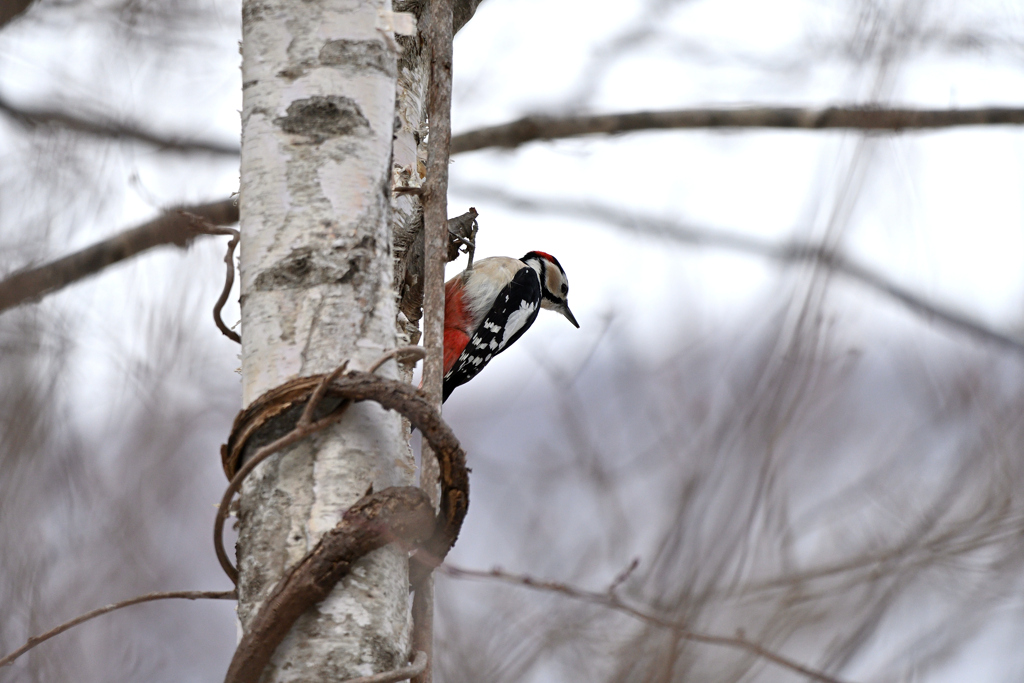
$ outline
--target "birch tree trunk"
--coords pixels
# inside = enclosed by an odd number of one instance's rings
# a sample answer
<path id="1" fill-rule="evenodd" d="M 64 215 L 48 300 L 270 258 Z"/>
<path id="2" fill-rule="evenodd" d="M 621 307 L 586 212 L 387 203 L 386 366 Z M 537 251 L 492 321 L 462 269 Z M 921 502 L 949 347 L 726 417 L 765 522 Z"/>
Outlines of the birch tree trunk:
<path id="1" fill-rule="evenodd" d="M 347 359 L 353 368 L 364 368 L 396 342 L 390 215 L 391 154 L 396 92 L 396 57 L 378 28 L 379 12 L 390 10 L 390 0 L 244 0 L 243 5 L 243 81 L 241 210 L 242 371 L 244 404 L 293 377 L 329 371 Z M 413 468 L 400 418 L 369 402 L 352 406 L 341 423 L 261 464 L 244 486 L 240 508 L 238 614 L 243 631 L 285 569 L 303 556 L 340 518 L 343 511 L 371 488 L 411 484 Z M 392 547 L 368 555 L 322 604 L 300 619 L 275 654 L 263 681 L 334 681 L 395 668 L 405 663 L 409 650 L 407 557 Z"/>

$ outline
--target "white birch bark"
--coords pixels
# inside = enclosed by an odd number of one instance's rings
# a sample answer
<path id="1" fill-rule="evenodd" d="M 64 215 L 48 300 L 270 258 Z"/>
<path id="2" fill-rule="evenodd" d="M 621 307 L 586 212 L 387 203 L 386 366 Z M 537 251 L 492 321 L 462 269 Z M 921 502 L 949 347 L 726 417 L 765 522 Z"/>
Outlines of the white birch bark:
<path id="1" fill-rule="evenodd" d="M 243 4 L 243 87 L 241 192 L 241 255 L 243 403 L 247 404 L 266 391 L 294 377 L 329 371 L 346 359 L 353 368 L 364 368 L 395 343 L 395 309 L 390 231 L 390 158 L 395 111 L 396 59 L 378 28 L 378 10 L 390 10 L 390 0 L 246 0 Z M 238 615 L 243 630 L 285 569 L 301 558 L 366 490 L 411 483 L 413 469 L 399 417 L 369 402 L 351 407 L 342 423 L 261 464 L 243 487 L 240 510 Z M 264 681 L 329 681 L 401 667 L 409 653 L 407 562 L 403 552 L 387 547 L 363 559 L 330 597 L 296 623 L 263 676 Z"/>

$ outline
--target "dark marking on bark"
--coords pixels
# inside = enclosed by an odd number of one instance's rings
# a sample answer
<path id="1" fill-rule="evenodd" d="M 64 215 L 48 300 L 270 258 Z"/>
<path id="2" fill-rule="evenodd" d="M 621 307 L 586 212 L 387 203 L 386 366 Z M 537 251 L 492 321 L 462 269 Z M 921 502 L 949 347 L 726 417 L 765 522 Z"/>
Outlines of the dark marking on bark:
<path id="1" fill-rule="evenodd" d="M 340 247 L 327 253 L 322 253 L 310 247 L 302 247 L 295 249 L 286 257 L 273 267 L 260 274 L 255 280 L 254 289 L 261 291 L 269 291 L 281 289 L 309 288 L 313 286 L 327 284 L 343 284 L 355 278 L 364 269 L 370 257 L 362 247 L 365 239 L 353 248 Z"/>
<path id="2" fill-rule="evenodd" d="M 328 41 L 319 52 L 319 60 L 322 65 L 336 67 L 340 66 L 355 69 L 374 69 L 390 77 L 395 77 L 397 72 L 396 59 L 382 42 L 376 41 L 339 40 Z"/>
<path id="3" fill-rule="evenodd" d="M 315 336 L 314 331 L 319 325 L 321 315 L 328 297 L 321 295 L 318 301 L 308 328 L 306 335 L 306 341 L 300 354 L 301 362 L 300 371 L 306 367 L 309 349 Z"/>
<path id="4" fill-rule="evenodd" d="M 397 649 L 387 638 L 374 634 L 365 639 L 365 647 L 361 648 L 364 652 L 368 651 L 373 671 L 388 671 L 399 668 L 405 663 L 406 658 L 403 652 Z"/>
<path id="5" fill-rule="evenodd" d="M 289 67 L 278 72 L 276 75 L 291 81 L 293 81 L 305 75 L 313 65 L 308 62 L 303 62 L 290 67 Z"/>
<path id="6" fill-rule="evenodd" d="M 313 143 L 318 144 L 331 137 L 339 137 L 370 130 L 370 125 L 355 101 L 348 97 L 331 95 L 333 96 L 316 96 L 293 101 L 287 108 L 287 116 L 275 118 L 275 124 L 287 133 L 309 137 Z"/>

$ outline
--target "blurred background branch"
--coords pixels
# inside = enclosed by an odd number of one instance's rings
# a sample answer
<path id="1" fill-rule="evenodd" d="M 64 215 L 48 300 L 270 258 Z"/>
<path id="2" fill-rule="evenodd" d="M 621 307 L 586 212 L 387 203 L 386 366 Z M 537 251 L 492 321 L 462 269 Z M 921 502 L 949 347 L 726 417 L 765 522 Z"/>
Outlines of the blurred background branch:
<path id="1" fill-rule="evenodd" d="M 510 573 L 497 569 L 487 571 L 467 569 L 444 563 L 439 569 L 446 575 L 458 579 L 494 580 L 539 591 L 546 591 L 619 611 L 654 626 L 673 631 L 679 639 L 708 644 L 739 649 L 814 680 L 826 683 L 841 683 L 838 679 L 807 667 L 747 640 L 741 628 L 735 637 L 731 637 L 691 631 L 685 624 L 672 622 L 642 609 L 628 605 L 620 600 L 612 587 L 603 592 L 589 591 L 560 582 L 541 580 L 528 575 Z"/>
<path id="2" fill-rule="evenodd" d="M 40 128 L 57 128 L 111 141 L 133 141 L 156 147 L 158 151 L 191 154 L 197 153 L 233 157 L 239 156 L 239 149 L 236 145 L 179 137 L 162 135 L 145 129 L 136 123 L 106 119 L 100 116 L 84 117 L 69 112 L 82 108 L 68 103 L 64 108 L 32 108 L 16 106 L 0 95 L 0 112 L 16 123 L 38 133 Z"/>
<path id="3" fill-rule="evenodd" d="M 1010 125 L 1024 124 L 1024 108 L 995 107 L 968 109 L 917 109 L 862 106 L 813 108 L 801 108 L 759 106 L 733 109 L 695 109 L 668 111 L 648 111 L 582 116 L 528 116 L 509 123 L 473 130 L 452 137 L 452 154 L 494 147 L 514 148 L 532 141 L 560 139 L 599 134 L 610 135 L 647 130 L 772 128 L 814 130 L 838 129 L 883 132 L 932 130 L 959 126 Z"/>
<path id="4" fill-rule="evenodd" d="M 0 667 L 5 667 L 30 650 L 48 640 L 76 626 L 95 618 L 123 608 L 147 602 L 171 599 L 185 599 L 189 600 L 206 599 L 222 599 L 233 600 L 238 599 L 235 590 L 229 591 L 179 591 L 152 593 L 136 597 L 96 609 L 81 615 L 37 636 L 32 636 L 22 647 L 7 655 L 0 658 Z"/>
<path id="5" fill-rule="evenodd" d="M 200 217 L 215 225 L 229 225 L 238 222 L 238 208 L 234 198 L 216 202 L 173 209 L 150 221 L 95 244 L 87 248 L 42 266 L 19 271 L 0 281 L 0 312 L 29 301 L 33 301 L 83 278 L 99 272 L 108 266 L 158 246 L 171 245 L 186 248 L 197 235 L 206 234 L 191 216 Z"/>

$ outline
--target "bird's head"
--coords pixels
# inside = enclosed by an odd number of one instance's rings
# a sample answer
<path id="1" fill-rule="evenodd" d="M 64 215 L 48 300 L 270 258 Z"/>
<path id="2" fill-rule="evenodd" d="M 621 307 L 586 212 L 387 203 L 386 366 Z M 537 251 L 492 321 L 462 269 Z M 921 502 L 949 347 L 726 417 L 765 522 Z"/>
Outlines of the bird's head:
<path id="1" fill-rule="evenodd" d="M 568 306 L 567 299 L 569 287 L 565 272 L 556 258 L 544 252 L 532 251 L 520 259 L 539 273 L 542 290 L 541 308 L 557 311 L 567 318 L 578 329 L 579 325 Z"/>

